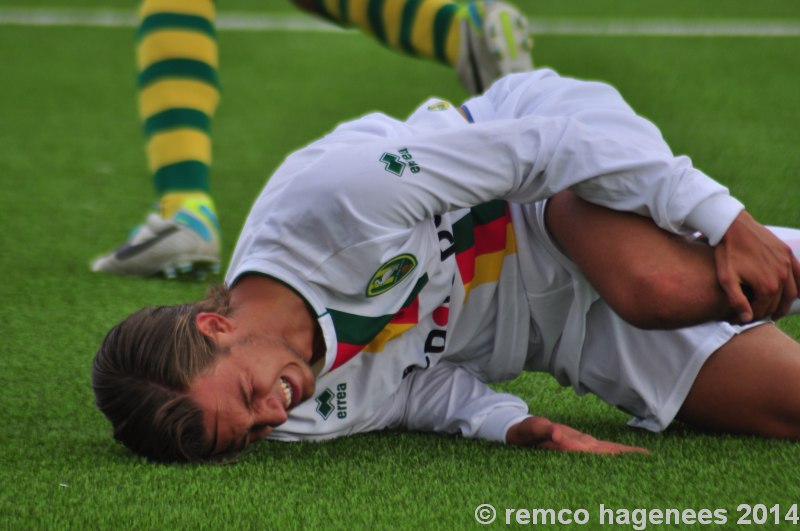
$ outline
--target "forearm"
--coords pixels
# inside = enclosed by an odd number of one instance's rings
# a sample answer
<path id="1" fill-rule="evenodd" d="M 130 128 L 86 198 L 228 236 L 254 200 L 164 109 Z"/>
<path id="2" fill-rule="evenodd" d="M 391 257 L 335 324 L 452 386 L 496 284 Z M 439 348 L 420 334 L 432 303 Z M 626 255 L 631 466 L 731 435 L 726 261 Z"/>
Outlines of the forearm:
<path id="1" fill-rule="evenodd" d="M 586 278 L 603 298 L 623 319 L 641 328 L 672 329 L 711 321 L 726 320 L 734 316 L 725 294 L 717 281 L 713 251 L 708 245 L 698 242 L 693 243 L 660 229 L 650 219 L 630 213 L 619 212 L 591 204 L 568 192 L 552 198 L 547 204 L 546 219 L 548 230 L 561 248 L 578 266 Z"/>
<path id="2" fill-rule="evenodd" d="M 603 298 L 621 317 L 638 327 L 668 329 L 689 326 L 711 321 L 748 322 L 753 316 L 742 316 L 721 284 L 717 253 L 727 250 L 728 241 L 724 241 L 715 248 L 702 241 L 693 241 L 661 231 L 650 219 L 630 213 L 619 212 L 588 203 L 568 191 L 548 201 L 546 216 L 548 230 L 562 250 L 578 265 L 584 275 Z M 737 217 L 736 228 L 742 222 L 760 233 L 749 238 L 759 248 L 773 238 L 779 254 L 785 247 L 786 275 L 790 275 L 789 256 L 800 254 L 800 232 L 792 229 L 768 228 L 756 224 L 745 211 Z M 728 263 L 766 263 L 770 257 L 759 260 L 757 251 L 751 251 L 749 256 L 728 257 Z M 760 285 L 744 281 L 758 276 L 737 277 L 736 285 L 746 284 L 749 297 L 765 291 Z M 773 314 L 778 303 L 776 298 L 771 306 L 755 307 L 755 318 L 761 318 Z M 785 297 L 790 314 L 800 311 L 800 305 L 788 292 Z M 773 289 L 780 290 L 782 285 L 775 283 Z M 726 238 L 734 238 L 734 230 Z"/>
<path id="3" fill-rule="evenodd" d="M 498 393 L 463 369 L 445 362 L 432 368 L 412 374 L 414 379 L 408 392 L 405 410 L 400 426 L 413 431 L 448 433 L 459 434 L 465 437 L 482 439 L 497 442 L 504 442 L 509 427 L 528 417 L 528 408 L 524 401 L 513 395 L 505 393 Z"/>

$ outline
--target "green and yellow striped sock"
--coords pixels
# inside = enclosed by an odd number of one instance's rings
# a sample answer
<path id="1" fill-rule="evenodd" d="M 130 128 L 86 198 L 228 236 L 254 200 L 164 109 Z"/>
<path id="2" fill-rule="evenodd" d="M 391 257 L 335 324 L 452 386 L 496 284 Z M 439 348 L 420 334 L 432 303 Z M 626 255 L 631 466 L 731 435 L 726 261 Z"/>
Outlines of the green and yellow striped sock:
<path id="1" fill-rule="evenodd" d="M 316 0 L 317 8 L 327 16 L 343 25 L 351 25 L 361 28 L 392 49 L 412 55 L 437 60 L 455 67 L 458 59 L 461 39 L 460 12 L 462 8 L 456 2 L 445 0 Z"/>
<path id="2" fill-rule="evenodd" d="M 144 0 L 139 11 L 139 28 L 137 38 L 138 96 L 139 110 L 146 141 L 146 155 L 157 193 L 160 197 L 177 194 L 208 194 L 212 147 L 210 132 L 211 122 L 219 100 L 219 88 L 217 75 L 218 55 L 215 28 L 215 6 L 213 0 Z M 169 216 L 172 206 L 162 210 L 162 215 Z M 175 201 L 162 201 L 163 206 L 176 204 Z"/>

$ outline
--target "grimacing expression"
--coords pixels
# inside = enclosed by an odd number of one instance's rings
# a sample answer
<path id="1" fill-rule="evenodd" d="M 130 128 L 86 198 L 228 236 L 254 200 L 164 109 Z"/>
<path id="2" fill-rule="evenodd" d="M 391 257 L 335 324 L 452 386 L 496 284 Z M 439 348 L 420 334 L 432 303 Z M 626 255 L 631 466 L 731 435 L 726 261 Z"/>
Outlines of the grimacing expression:
<path id="1" fill-rule="evenodd" d="M 250 336 L 233 341 L 228 347 L 228 353 L 219 355 L 209 370 L 194 378 L 189 387 L 188 394 L 201 408 L 207 435 L 214 443 L 213 453 L 222 453 L 241 450 L 251 442 L 266 437 L 273 429 L 287 420 L 289 410 L 314 395 L 315 377 L 307 362 L 283 341 L 274 338 Z"/>

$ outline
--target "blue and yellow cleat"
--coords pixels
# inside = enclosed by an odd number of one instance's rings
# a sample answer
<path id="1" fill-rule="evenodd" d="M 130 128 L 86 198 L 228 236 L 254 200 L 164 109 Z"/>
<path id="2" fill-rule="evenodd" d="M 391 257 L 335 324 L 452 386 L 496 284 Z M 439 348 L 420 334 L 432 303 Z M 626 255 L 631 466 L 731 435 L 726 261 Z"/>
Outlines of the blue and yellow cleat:
<path id="1" fill-rule="evenodd" d="M 148 216 L 145 222 L 134 230 L 127 241 L 113 252 L 95 259 L 90 266 L 93 271 L 101 271 L 118 275 L 145 276 L 162 275 L 167 278 L 173 278 L 193 272 L 197 276 L 202 278 L 208 273 L 218 273 L 220 269 L 220 230 L 213 204 L 209 199 L 194 198 L 186 200 L 178 211 L 171 217 L 166 219 L 152 211 Z"/>
<path id="2" fill-rule="evenodd" d="M 470 93 L 479 94 L 486 90 L 494 81 L 507 74 L 533 70 L 533 63 L 531 55 L 533 43 L 527 18 L 515 7 L 504 2 L 487 0 L 482 2 L 472 1 L 463 8 L 460 53 L 456 67 L 458 78 Z"/>

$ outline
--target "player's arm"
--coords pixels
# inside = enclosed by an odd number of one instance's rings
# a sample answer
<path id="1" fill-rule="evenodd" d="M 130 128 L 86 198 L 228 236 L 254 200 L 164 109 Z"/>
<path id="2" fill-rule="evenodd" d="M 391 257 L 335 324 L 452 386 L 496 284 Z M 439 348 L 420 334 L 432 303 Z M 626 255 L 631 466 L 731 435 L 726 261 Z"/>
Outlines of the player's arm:
<path id="1" fill-rule="evenodd" d="M 503 79 L 476 101 L 474 111 L 479 117 L 495 114 L 520 118 L 532 114 L 540 116 L 571 116 L 591 137 L 596 131 L 596 139 L 585 143 L 585 149 L 574 150 L 567 141 L 561 155 L 555 153 L 551 171 L 577 174 L 594 166 L 600 179 L 582 179 L 571 188 L 586 200 L 618 210 L 637 212 L 654 219 L 659 226 L 671 232 L 689 228 L 704 233 L 714 248 L 715 272 L 737 322 L 744 322 L 769 316 L 777 318 L 786 314 L 796 302 L 800 281 L 800 264 L 791 251 L 763 226 L 755 221 L 725 189 L 693 167 L 688 157 L 675 157 L 654 125 L 634 113 L 614 88 L 606 84 L 562 78 L 551 71 L 537 71 L 535 78 L 513 76 Z M 742 286 L 749 288 L 749 301 Z"/>
<path id="2" fill-rule="evenodd" d="M 414 125 L 413 117 L 408 124 L 374 123 L 374 133 L 356 147 L 349 145 L 316 159 L 308 171 L 314 174 L 340 169 L 336 179 L 314 180 L 314 190 L 333 210 L 355 216 L 366 237 L 379 239 L 387 228 L 407 228 L 445 212 L 498 199 L 523 203 L 542 200 L 569 188 L 588 201 L 611 209 L 636 213 L 652 218 L 658 226 L 672 233 L 703 232 L 713 246 L 722 245 L 717 254 L 718 270 L 730 304 L 742 318 L 750 316 L 757 318 L 784 310 L 796 295 L 800 264 L 769 235 L 759 236 L 751 223 L 742 225 L 744 207 L 723 186 L 693 167 L 688 157 L 674 156 L 654 124 L 635 114 L 614 89 L 607 85 L 566 80 L 556 77 L 544 95 L 532 87 L 542 80 L 530 75 L 530 83 L 508 88 L 519 101 L 512 106 L 529 112 L 532 106 L 521 103 L 534 93 L 537 114 L 518 116 L 505 111 L 501 101 L 497 114 L 502 118 L 468 125 L 452 124 L 437 130 Z M 739 284 L 747 284 L 755 291 L 756 313 L 752 312 Z"/>
<path id="3" fill-rule="evenodd" d="M 599 440 L 565 425 L 553 423 L 546 418 L 529 416 L 526 403 L 512 394 L 497 393 L 464 369 L 448 363 L 441 363 L 432 368 L 411 373 L 404 397 L 406 402 L 402 416 L 397 419 L 395 426 L 417 431 L 459 434 L 465 437 L 476 438 L 516 445 L 537 447 L 555 450 L 600 453 L 647 452 L 642 449 Z"/>
<path id="4" fill-rule="evenodd" d="M 356 146 L 348 145 L 315 160 L 309 172 L 315 174 L 342 168 L 336 179 L 313 181 L 317 190 L 334 199 L 344 195 L 348 208 L 363 214 L 366 219 L 392 226 L 411 226 L 453 209 L 469 207 L 497 199 L 525 203 L 542 200 L 569 188 L 590 202 L 618 210 L 633 212 L 651 217 L 659 226 L 675 234 L 698 229 L 716 245 L 743 207 L 724 187 L 693 167 L 688 157 L 674 157 L 654 124 L 636 115 L 610 86 L 587 83 L 581 99 L 572 98 L 572 110 L 556 115 L 540 114 L 491 120 L 468 125 L 451 124 L 436 130 L 410 124 L 389 126 L 378 122 L 374 127 L 383 138 L 373 135 Z"/>
<path id="5" fill-rule="evenodd" d="M 578 265 L 585 276 L 604 299 L 622 318 L 641 328 L 679 328 L 713 320 L 741 321 L 740 311 L 730 304 L 727 294 L 718 280 L 716 256 L 722 246 L 715 249 L 700 241 L 692 242 L 662 230 L 649 218 L 608 209 L 586 202 L 570 192 L 564 192 L 551 199 L 547 204 L 546 223 L 550 233 L 565 253 Z M 800 242 L 794 230 L 775 228 L 781 246 L 795 247 L 800 254 Z"/>

